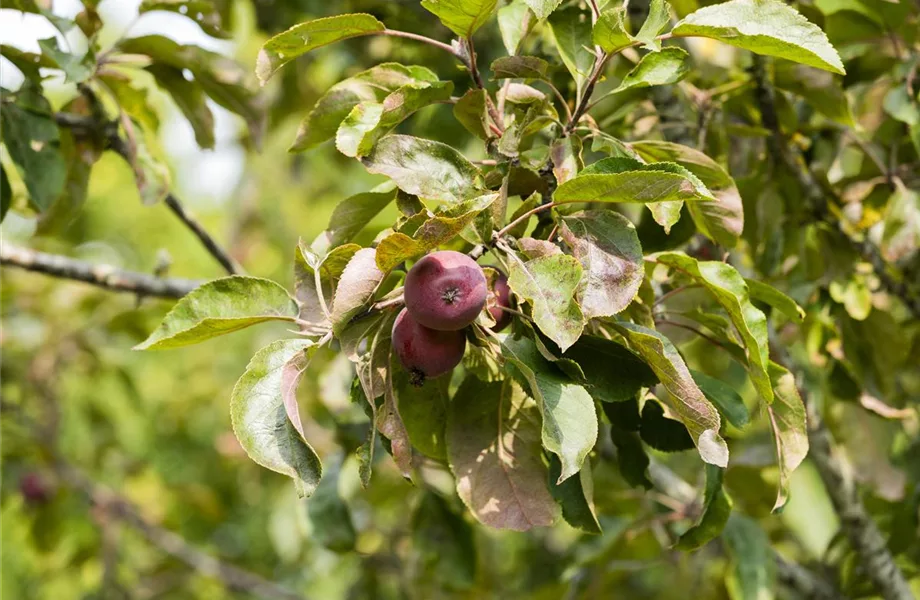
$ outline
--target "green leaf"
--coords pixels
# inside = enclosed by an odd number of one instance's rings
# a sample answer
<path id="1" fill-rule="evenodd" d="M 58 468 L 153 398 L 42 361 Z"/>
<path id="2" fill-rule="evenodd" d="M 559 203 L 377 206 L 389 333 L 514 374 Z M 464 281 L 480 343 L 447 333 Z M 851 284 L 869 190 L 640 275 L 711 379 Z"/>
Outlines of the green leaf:
<path id="1" fill-rule="evenodd" d="M 484 195 L 449 207 L 441 213 L 425 221 L 412 237 L 398 232 L 388 235 L 378 243 L 376 261 L 381 271 L 388 272 L 404 261 L 421 255 L 454 238 L 466 227 L 472 223 L 476 216 L 488 208 L 497 199 L 498 193 Z"/>
<path id="2" fill-rule="evenodd" d="M 370 155 L 361 160 L 369 172 L 389 176 L 403 192 L 427 199 L 455 202 L 479 195 L 483 189 L 480 171 L 455 149 L 443 143 L 402 135 L 389 135 L 380 140 Z"/>
<path id="3" fill-rule="evenodd" d="M 706 396 L 718 409 L 721 414 L 735 427 L 741 429 L 747 426 L 750 420 L 750 414 L 742 398 L 735 389 L 724 382 L 700 372 L 691 369 L 690 372 L 694 380 Z"/>
<path id="4" fill-rule="evenodd" d="M 371 248 L 362 248 L 355 253 L 344 270 L 337 286 L 331 312 L 331 318 L 334 330 L 338 336 L 352 318 L 359 313 L 372 298 L 376 290 L 383 279 L 385 274 L 378 269 L 376 262 L 376 251 Z"/>
<path id="5" fill-rule="evenodd" d="M 12 191 L 4 165 L 0 164 L 0 224 L 4 219 L 12 203 Z"/>
<path id="6" fill-rule="evenodd" d="M 556 47 L 563 62 L 576 82 L 576 93 L 580 97 L 583 86 L 593 68 L 595 57 L 591 50 L 592 26 L 589 16 L 584 12 L 574 7 L 569 7 L 552 13 L 548 21 Z"/>
<path id="7" fill-rule="evenodd" d="M 232 38 L 231 34 L 222 28 L 222 21 L 220 12 L 212 0 L 142 0 L 139 9 L 139 14 L 154 11 L 167 11 L 184 15 L 198 24 L 201 29 L 210 36 L 223 39 Z"/>
<path id="8" fill-rule="evenodd" d="M 694 443 L 686 427 L 679 421 L 665 417 L 663 407 L 657 402 L 648 398 L 643 406 L 639 433 L 642 440 L 651 447 L 662 452 L 678 452 L 694 448 Z"/>
<path id="9" fill-rule="evenodd" d="M 418 66 L 405 66 L 395 63 L 384 63 L 335 84 L 319 99 L 309 114 L 301 123 L 295 140 L 289 151 L 298 152 L 312 148 L 329 139 L 335 137 L 337 130 L 343 120 L 355 106 L 364 101 L 381 103 L 388 95 L 401 87 L 412 83 L 437 82 L 439 77 L 427 68 Z"/>
<path id="10" fill-rule="evenodd" d="M 12 63 L 23 75 L 29 81 L 39 87 L 42 81 L 41 68 L 56 68 L 56 63 L 49 57 L 44 55 L 24 51 L 12 46 L 4 44 L 0 44 L 0 54 Z"/>
<path id="11" fill-rule="evenodd" d="M 63 191 L 67 175 L 67 166 L 60 152 L 58 127 L 50 116 L 51 108 L 46 99 L 34 92 L 25 98 L 22 93 L 16 95 L 14 101 L 5 100 L 0 108 L 3 141 L 11 158 L 22 178 L 28 191 L 30 205 L 39 212 L 49 209 Z M 37 106 L 42 109 L 43 115 L 30 109 Z"/>
<path id="12" fill-rule="evenodd" d="M 659 254 L 654 257 L 657 262 L 677 269 L 707 289 L 725 310 L 741 338 L 747 352 L 748 366 L 752 382 L 760 395 L 769 405 L 773 400 L 772 388 L 767 370 L 769 359 L 768 337 L 766 315 L 752 304 L 746 283 L 739 273 L 731 266 L 720 261 L 698 261 L 686 255 L 672 252 Z"/>
<path id="13" fill-rule="evenodd" d="M 66 82 L 81 83 L 93 76 L 96 67 L 94 55 L 88 53 L 81 57 L 70 53 L 59 48 L 57 38 L 52 38 L 37 40 L 43 55 L 54 61 L 55 66 L 65 72 Z"/>
<path id="14" fill-rule="evenodd" d="M 476 575 L 477 552 L 472 528 L 462 517 L 451 510 L 446 501 L 434 492 L 424 491 L 410 518 L 411 538 L 412 542 L 410 563 L 416 566 L 418 572 L 451 590 L 466 590 L 475 585 Z"/>
<path id="15" fill-rule="evenodd" d="M 555 140 L 550 149 L 550 156 L 553 167 L 553 173 L 558 184 L 563 183 L 575 177 L 580 169 L 584 167 L 581 155 L 582 151 L 582 144 L 581 139 L 577 136 L 569 136 L 564 138 Z"/>
<path id="16" fill-rule="evenodd" d="M 791 298 L 782 292 L 772 286 L 757 280 L 745 278 L 749 293 L 751 298 L 764 303 L 781 312 L 791 319 L 801 323 L 806 315 L 805 310 L 800 306 Z"/>
<path id="17" fill-rule="evenodd" d="M 683 79 L 689 71 L 688 60 L 690 55 L 679 47 L 667 47 L 658 52 L 654 52 L 644 55 L 639 62 L 624 78 L 614 92 L 620 92 L 634 88 L 640 88 L 675 83 Z"/>
<path id="18" fill-rule="evenodd" d="M 670 4 L 665 0 L 651 0 L 648 15 L 645 21 L 639 31 L 635 36 L 635 40 L 642 43 L 644 47 L 652 51 L 656 51 L 660 49 L 660 42 L 656 38 L 670 23 L 671 15 Z"/>
<path id="19" fill-rule="evenodd" d="M 154 76 L 159 87 L 170 94 L 174 102 L 189 122 L 193 129 L 197 144 L 203 149 L 213 149 L 215 143 L 214 132 L 214 120 L 213 115 L 206 102 L 205 95 L 201 87 L 185 79 L 181 69 L 160 64 L 152 64 L 145 69 Z"/>
<path id="20" fill-rule="evenodd" d="M 171 177 L 167 165 L 161 160 L 160 153 L 155 147 L 151 147 L 151 141 L 154 132 L 150 132 L 141 126 L 135 126 L 132 120 L 133 134 L 132 138 L 133 146 L 133 152 L 127 157 L 134 173 L 135 181 L 142 203 L 148 206 L 154 205 L 165 199 L 169 192 L 171 184 Z"/>
<path id="21" fill-rule="evenodd" d="M 543 59 L 531 56 L 509 56 L 502 57 L 493 61 L 490 67 L 495 80 L 515 78 L 532 79 L 542 79 L 546 78 L 549 67 L 549 63 Z"/>
<path id="22" fill-rule="evenodd" d="M 599 46 L 609 54 L 614 54 L 625 48 L 633 46 L 633 39 L 628 32 L 628 16 L 625 8 L 621 6 L 604 8 L 593 27 L 592 36 L 593 43 Z"/>
<path id="23" fill-rule="evenodd" d="M 704 7 L 692 13 L 679 22 L 672 31 L 675 36 L 695 36 L 711 38 L 755 53 L 779 57 L 840 74 L 845 74 L 844 67 L 836 51 L 829 42 L 824 32 L 791 7 L 778 0 L 731 0 L 725 3 Z"/>
<path id="24" fill-rule="evenodd" d="M 332 301 L 337 282 L 351 259 L 361 248 L 355 244 L 348 244 L 336 247 L 323 256 L 318 255 L 299 241 L 295 252 L 294 271 L 294 282 L 295 296 L 300 306 L 299 319 L 314 326 L 314 332 L 326 333 L 331 326 L 326 312 Z M 320 299 L 318 284 L 322 287 L 322 303 Z"/>
<path id="25" fill-rule="evenodd" d="M 755 520 L 735 513 L 731 515 L 722 533 L 722 538 L 731 560 L 731 569 L 726 578 L 726 586 L 732 600 L 773 600 L 775 585 L 775 558 L 767 534 Z"/>
<path id="26" fill-rule="evenodd" d="M 243 329 L 255 324 L 273 320 L 292 321 L 298 316 L 298 304 L 281 285 L 267 279 L 243 276 L 231 276 L 207 282 L 179 300 L 156 330 L 143 342 L 135 346 L 135 350 L 174 348 L 194 344 L 215 337 Z"/>
<path id="27" fill-rule="evenodd" d="M 330 219 L 326 231 L 319 236 L 323 239 L 323 245 L 333 248 L 349 242 L 385 208 L 396 198 L 396 188 L 391 184 L 385 184 L 372 191 L 361 193 L 348 197 L 337 204 Z"/>
<path id="28" fill-rule="evenodd" d="M 729 456 L 727 445 L 719 435 L 720 419 L 717 410 L 705 397 L 694 381 L 686 365 L 677 350 L 667 338 L 658 332 L 632 323 L 618 322 L 612 325 L 625 339 L 630 349 L 646 361 L 667 390 L 675 399 L 675 412 L 687 428 L 703 460 L 708 463 L 723 467 L 727 465 Z"/>
<path id="29" fill-rule="evenodd" d="M 532 14 L 524 0 L 515 0 L 498 9 L 498 23 L 503 43 L 509 55 L 515 55 L 521 42 L 529 30 L 532 24 Z"/>
<path id="30" fill-rule="evenodd" d="M 445 377 L 435 379 L 421 386 L 411 384 L 408 372 L 401 368 L 394 368 L 393 381 L 400 415 L 412 446 L 427 457 L 441 461 L 447 460 L 445 436 L 449 398 L 448 390 L 449 378 Z"/>
<path id="31" fill-rule="evenodd" d="M 481 89 L 469 89 L 453 106 L 453 116 L 470 132 L 483 140 L 489 140 L 493 135 L 489 126 L 490 122 L 486 104 L 486 91 Z"/>
<path id="32" fill-rule="evenodd" d="M 673 226 L 678 223 L 684 206 L 684 201 L 665 201 L 648 204 L 648 208 L 655 222 L 659 224 L 664 230 L 665 235 L 669 235 Z"/>
<path id="33" fill-rule="evenodd" d="M 354 550 L 357 536 L 348 505 L 338 492 L 341 459 L 337 458 L 327 464 L 323 477 L 311 498 L 306 504 L 307 512 L 312 525 L 311 539 L 328 549 L 340 553 L 345 553 Z"/>
<path id="34" fill-rule="evenodd" d="M 841 80 L 826 71 L 787 61 L 775 61 L 774 66 L 774 80 L 777 88 L 788 91 L 805 99 L 809 105 L 827 117 L 844 125 L 852 127 L 856 125 L 847 96 L 843 89 Z"/>
<path id="35" fill-rule="evenodd" d="M 670 161 L 682 166 L 698 178 L 711 192 L 715 199 L 702 199 L 688 203 L 689 212 L 699 231 L 717 243 L 730 248 L 736 245 L 744 227 L 744 213 L 740 195 L 733 179 L 719 164 L 698 150 L 675 143 L 662 141 L 637 141 L 628 145 L 645 160 L 655 162 Z"/>
<path id="36" fill-rule="evenodd" d="M 380 103 L 366 101 L 356 105 L 340 124 L 336 134 L 336 148 L 347 156 L 360 158 L 368 154 L 379 139 L 391 131 L 411 114 L 424 107 L 449 100 L 453 88 L 453 82 L 418 82 L 408 83 L 391 93 Z"/>
<path id="37" fill-rule="evenodd" d="M 583 330 L 585 318 L 574 297 L 580 283 L 582 274 L 582 267 L 576 258 L 566 255 L 558 254 L 534 259 L 525 263 L 514 257 L 510 264 L 509 285 L 516 295 L 530 302 L 533 308 L 533 318 L 539 329 L 557 344 L 563 352 L 577 341 Z"/>
<path id="38" fill-rule="evenodd" d="M 733 503 L 731 499 L 725 492 L 722 485 L 724 470 L 714 465 L 706 464 L 706 483 L 704 492 L 703 513 L 695 525 L 686 531 L 678 540 L 675 547 L 682 550 L 696 550 L 718 536 L 725 526 L 731 513 Z"/>
<path id="39" fill-rule="evenodd" d="M 484 382 L 473 376 L 466 376 L 450 404 L 447 429 L 447 448 L 450 467 L 455 477 L 458 495 L 477 520 L 490 527 L 525 531 L 537 526 L 552 526 L 558 513 L 558 508 L 547 487 L 547 469 L 543 461 L 539 427 L 539 411 L 532 401 L 511 381 Z"/>
<path id="40" fill-rule="evenodd" d="M 562 469 L 555 483 L 559 484 L 576 474 L 581 468 L 588 454 L 595 445 L 598 431 L 597 416 L 592 398 L 583 386 L 575 383 L 542 356 L 534 342 L 523 336 L 515 339 L 507 335 L 502 343 L 503 355 L 508 363 L 514 367 L 514 374 L 523 378 L 538 406 L 543 419 L 542 434 L 543 447 L 560 458 Z"/>
<path id="41" fill-rule="evenodd" d="M 623 430 L 613 424 L 610 429 L 611 439 L 616 448 L 618 469 L 626 482 L 633 487 L 642 487 L 647 490 L 651 489 L 653 485 L 647 476 L 647 470 L 650 464 L 650 460 L 643 446 L 639 437 L 635 432 Z"/>
<path id="42" fill-rule="evenodd" d="M 421 0 L 422 7 L 438 17 L 443 25 L 462 38 L 469 38 L 490 19 L 497 5 L 497 0 Z"/>
<path id="43" fill-rule="evenodd" d="M 688 200 L 692 201 L 713 200 L 712 196 L 690 172 L 674 163 L 658 163 L 646 165 L 629 158 L 607 158 L 590 165 L 575 178 L 559 186 L 554 194 L 554 201 L 558 203 L 575 202 L 624 202 L 647 203 Z"/>
<path id="44" fill-rule="evenodd" d="M 920 193 L 908 188 L 898 180 L 895 184 L 895 189 L 887 204 L 883 221 L 884 225 L 880 247 L 881 252 L 886 259 L 892 262 L 906 261 L 916 255 L 920 244 Z"/>
<path id="45" fill-rule="evenodd" d="M 411 479 L 412 467 L 412 448 L 407 431 L 399 411 L 398 398 L 395 392 L 393 382 L 393 372 L 401 367 L 389 351 L 389 363 L 384 391 L 384 401 L 377 411 L 374 420 L 375 427 L 389 442 L 388 450 L 401 474 L 407 480 Z"/>
<path id="46" fill-rule="evenodd" d="M 769 415 L 775 442 L 780 475 L 778 495 L 773 510 L 778 513 L 782 510 L 789 498 L 789 486 L 791 474 L 801 463 L 807 455 L 809 447 L 807 432 L 805 407 L 796 385 L 794 376 L 787 370 L 776 363 L 771 362 L 769 368 L 771 380 L 774 387 L 775 401 L 766 407 Z"/>
<path id="47" fill-rule="evenodd" d="M 293 423 L 288 415 L 283 397 L 283 374 L 285 366 L 302 354 L 314 343 L 308 340 L 278 340 L 263 348 L 255 354 L 234 388 L 230 403 L 233 430 L 240 443 L 252 460 L 264 467 L 294 478 L 299 496 L 310 496 L 315 490 L 322 475 L 322 466 L 316 453 L 303 437 L 299 423 Z"/>
<path id="48" fill-rule="evenodd" d="M 621 345 L 613 341 L 594 336 L 584 335 L 570 348 L 563 354 L 564 358 L 574 360 L 582 370 L 588 392 L 595 400 L 606 403 L 615 403 L 633 401 L 641 388 L 654 386 L 659 381 L 646 363 L 639 359 Z"/>
<path id="49" fill-rule="evenodd" d="M 537 17 L 540 20 L 546 19 L 561 4 L 562 0 L 525 0 L 526 3 Z"/>
<path id="50" fill-rule="evenodd" d="M 567 523 L 578 530 L 591 534 L 601 534 L 602 530 L 595 513 L 593 498 L 593 478 L 589 467 L 581 469 L 578 477 L 571 477 L 560 483 L 556 483 L 561 473 L 561 463 L 556 455 L 550 455 L 550 463 L 548 477 L 548 485 L 551 493 L 561 508 L 562 516 Z"/>
<path id="51" fill-rule="evenodd" d="M 263 86 L 276 71 L 289 62 L 312 50 L 344 39 L 376 33 L 385 30 L 385 25 L 369 14 L 355 13 L 357 14 L 345 14 L 313 20 L 301 23 L 269 39 L 262 47 L 257 58 L 256 75 Z"/>
<path id="52" fill-rule="evenodd" d="M 611 316 L 624 310 L 632 301 L 638 291 L 644 276 L 644 268 L 642 251 L 635 228 L 629 220 L 616 212 L 601 210 L 586 210 L 564 217 L 561 221 L 560 234 L 581 264 L 583 270 L 582 281 L 577 295 L 579 304 L 586 318 Z"/>

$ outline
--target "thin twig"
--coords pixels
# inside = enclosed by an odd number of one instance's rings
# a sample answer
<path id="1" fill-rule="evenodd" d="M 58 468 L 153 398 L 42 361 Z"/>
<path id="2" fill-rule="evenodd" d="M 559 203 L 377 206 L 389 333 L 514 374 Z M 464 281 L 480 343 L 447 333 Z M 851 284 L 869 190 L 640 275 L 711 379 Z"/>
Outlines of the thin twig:
<path id="1" fill-rule="evenodd" d="M 490 95 L 485 87 L 477 65 L 477 57 L 471 36 L 467 37 L 466 41 L 469 54 L 469 61 L 467 65 L 474 83 L 477 87 L 485 92 L 485 100 L 487 109 L 490 116 L 498 130 L 497 134 L 500 136 L 504 131 L 504 123 L 492 100 Z"/>
<path id="2" fill-rule="evenodd" d="M 113 291 L 128 292 L 143 296 L 177 299 L 187 294 L 198 286 L 202 282 L 191 280 L 172 278 L 163 278 L 147 274 L 122 270 L 110 265 L 99 265 L 63 256 L 44 253 L 4 243 L 0 245 L 0 264 L 61 278 L 84 282 Z"/>
<path id="3" fill-rule="evenodd" d="M 528 211 L 512 221 L 496 233 L 493 237 L 496 238 L 501 238 L 517 225 L 525 221 L 535 214 L 539 213 L 557 206 L 555 202 L 549 202 L 549 203 L 538 206 Z"/>
<path id="4" fill-rule="evenodd" d="M 722 349 L 726 349 L 724 345 L 719 341 L 711 336 L 692 326 L 678 322 L 665 319 L 656 319 L 656 324 L 667 325 L 687 330 L 693 333 L 712 344 Z"/>

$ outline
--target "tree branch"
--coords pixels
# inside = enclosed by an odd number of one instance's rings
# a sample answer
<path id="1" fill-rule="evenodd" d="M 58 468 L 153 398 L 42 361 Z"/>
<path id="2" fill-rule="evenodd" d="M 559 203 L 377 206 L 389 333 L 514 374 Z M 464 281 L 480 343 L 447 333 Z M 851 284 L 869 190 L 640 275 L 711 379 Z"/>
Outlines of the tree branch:
<path id="1" fill-rule="evenodd" d="M 883 258 L 879 249 L 868 239 L 857 241 L 840 229 L 838 222 L 830 212 L 827 201 L 828 194 L 809 169 L 798 149 L 787 143 L 780 129 L 775 106 L 775 92 L 764 57 L 753 54 L 753 69 L 757 95 L 763 126 L 772 132 L 769 141 L 769 148 L 775 162 L 785 166 L 796 178 L 800 186 L 805 192 L 815 219 L 829 225 L 840 234 L 865 261 L 870 263 L 883 288 L 890 294 L 899 298 L 916 318 L 920 318 L 920 295 L 913 294 L 904 278 L 897 279 L 889 272 L 889 266 Z"/>
<path id="2" fill-rule="evenodd" d="M 75 468 L 60 460 L 55 466 L 55 471 L 62 480 L 85 495 L 91 503 L 104 510 L 106 514 L 116 518 L 138 530 L 148 541 L 203 575 L 220 580 L 227 588 L 240 592 L 251 594 L 256 597 L 283 600 L 303 600 L 303 596 L 265 579 L 258 575 L 222 561 L 189 543 L 179 535 L 146 520 L 129 501 L 90 479 Z"/>
<path id="3" fill-rule="evenodd" d="M 477 58 L 473 42 L 471 37 L 467 37 L 466 41 L 469 54 L 469 60 L 467 65 L 470 71 L 475 86 L 485 92 L 485 100 L 488 112 L 498 130 L 500 136 L 504 131 L 504 123 L 502 117 L 498 112 L 488 92 L 485 87 L 477 65 Z"/>
<path id="4" fill-rule="evenodd" d="M 104 136 L 109 148 L 123 158 L 130 165 L 134 164 L 133 154 L 127 141 L 119 134 L 117 126 L 113 123 L 101 123 L 95 118 L 65 113 L 57 113 L 53 116 L 59 126 L 90 132 L 99 132 Z M 201 224 L 186 211 L 177 197 L 171 191 L 165 198 L 166 205 L 198 239 L 212 257 L 231 275 L 241 273 L 240 268 L 230 256 L 204 228 Z"/>
<path id="5" fill-rule="evenodd" d="M 201 283 L 193 280 L 170 278 L 162 278 L 142 273 L 126 271 L 107 265 L 97 265 L 63 256 L 48 254 L 8 244 L 0 244 L 0 264 L 61 278 L 79 281 L 114 291 L 129 292 L 139 295 L 173 299 L 181 298 L 197 287 Z"/>

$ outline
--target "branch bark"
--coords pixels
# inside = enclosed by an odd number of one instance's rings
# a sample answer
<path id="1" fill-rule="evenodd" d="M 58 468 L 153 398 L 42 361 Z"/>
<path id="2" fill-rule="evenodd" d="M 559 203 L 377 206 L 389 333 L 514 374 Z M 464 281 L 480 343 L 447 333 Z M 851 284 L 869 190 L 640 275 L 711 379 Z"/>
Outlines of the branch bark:
<path id="1" fill-rule="evenodd" d="M 838 232 L 864 260 L 871 264 L 874 272 L 887 292 L 901 300 L 915 318 L 920 318 L 920 295 L 912 293 L 904 277 L 896 278 L 891 272 L 879 249 L 869 239 L 855 240 L 839 228 L 839 224 L 829 210 L 827 198 L 832 192 L 825 190 L 808 167 L 800 151 L 792 145 L 788 144 L 780 129 L 775 106 L 775 92 L 767 66 L 766 60 L 761 56 L 754 54 L 753 59 L 753 70 L 762 123 L 772 134 L 769 139 L 769 150 L 775 162 L 785 166 L 796 178 L 800 186 L 805 192 L 815 220 L 825 222 Z"/>
<path id="2" fill-rule="evenodd" d="M 198 286 L 201 282 L 192 280 L 173 278 L 163 278 L 141 273 L 122 270 L 109 265 L 99 265 L 63 256 L 45 253 L 8 244 L 1 244 L 0 249 L 0 264 L 29 271 L 41 273 L 55 277 L 79 281 L 113 291 L 128 292 L 143 296 L 177 299 L 187 294 Z"/>
<path id="3" fill-rule="evenodd" d="M 277 600 L 303 600 L 303 596 L 250 572 L 225 562 L 192 545 L 179 535 L 145 519 L 129 501 L 90 479 L 81 472 L 65 462 L 59 461 L 55 466 L 55 471 L 62 480 L 85 495 L 94 505 L 102 508 L 106 515 L 114 517 L 139 531 L 148 541 L 203 575 L 220 580 L 227 588 L 240 592 L 251 594 L 256 597 Z"/>
<path id="4" fill-rule="evenodd" d="M 214 259 L 231 275 L 240 273 L 241 269 L 231 257 L 199 222 L 187 212 L 178 198 L 171 192 L 165 197 L 165 204 L 183 223 L 196 237 Z M 117 126 L 113 123 L 103 123 L 92 117 L 87 117 L 66 113 L 57 113 L 53 116 L 59 126 L 91 132 L 100 132 L 105 138 L 108 147 L 125 160 L 130 166 L 133 162 L 133 156 L 128 142 L 119 134 Z"/>

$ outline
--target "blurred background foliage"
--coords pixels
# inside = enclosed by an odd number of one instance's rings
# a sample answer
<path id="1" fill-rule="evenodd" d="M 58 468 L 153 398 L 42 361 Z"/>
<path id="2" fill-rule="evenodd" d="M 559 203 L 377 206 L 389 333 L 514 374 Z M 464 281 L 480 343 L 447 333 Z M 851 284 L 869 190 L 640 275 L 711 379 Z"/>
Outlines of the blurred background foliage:
<path id="1" fill-rule="evenodd" d="M 725 478 L 737 510 L 721 539 L 692 554 L 673 551 L 668 531 L 675 513 L 625 484 L 612 461 L 594 459 L 595 500 L 605 533 L 584 535 L 565 524 L 525 534 L 488 531 L 471 523 L 444 477 L 431 472 L 432 491 L 405 482 L 381 451 L 371 487 L 361 489 L 353 449 L 364 439 L 365 415 L 350 399 L 351 366 L 340 356 L 324 350 L 299 390 L 308 438 L 327 464 L 342 468 L 310 502 L 298 499 L 288 480 L 249 461 L 232 435 L 227 405 L 231 389 L 253 353 L 285 332 L 272 324 L 187 349 L 143 354 L 129 351 L 159 323 L 171 304 L 4 268 L 2 279 L 2 593 L 5 598 L 259 598 L 189 566 L 119 514 L 116 502 L 87 502 L 86 488 L 53 466 L 58 457 L 130 502 L 147 523 L 178 533 L 188 544 L 310 598 L 673 598 L 738 598 L 742 578 L 770 581 L 768 544 L 792 560 L 841 573 L 842 586 L 855 597 L 868 591 L 817 474 L 808 462 L 794 474 L 791 502 L 781 515 L 770 515 L 777 474 L 766 423 L 730 433 L 734 458 Z M 694 90 L 712 90 L 703 103 L 675 87 L 635 90 L 604 101 L 591 113 L 602 129 L 624 139 L 667 139 L 700 146 L 730 170 L 740 187 L 747 223 L 736 261 L 789 293 L 809 311 L 805 324 L 780 330 L 780 338 L 807 368 L 809 386 L 824 400 L 826 416 L 866 486 L 867 502 L 910 577 L 917 578 L 920 453 L 916 407 L 920 392 L 920 325 L 898 302 L 880 291 L 872 269 L 808 216 L 797 182 L 769 165 L 748 54 L 714 42 L 690 41 Z M 300 121 L 320 95 L 339 80 L 387 60 L 428 66 L 463 92 L 469 80 L 453 58 L 425 45 L 385 37 L 348 40 L 322 49 L 290 65 L 260 93 L 268 124 L 258 145 L 241 118 L 209 102 L 217 121 L 215 149 L 202 152 L 177 106 L 142 73 L 134 82 L 159 124 L 154 142 L 163 148 L 178 195 L 249 273 L 291 285 L 294 246 L 322 232 L 337 201 L 382 182 L 328 143 L 301 155 L 287 153 Z M 826 31 L 848 66 L 844 79 L 776 60 L 779 124 L 845 201 L 836 216 L 858 235 L 880 222 L 894 193 L 911 197 L 915 220 L 920 168 L 920 117 L 916 96 L 919 32 L 916 3 L 818 0 L 797 7 Z M 128 164 L 109 152 L 92 169 L 84 205 L 72 218 L 42 230 L 5 153 L 14 206 L 2 224 L 3 241 L 131 270 L 198 279 L 218 278 L 223 271 L 163 204 L 143 206 Z M 157 33 L 235 58 L 251 74 L 259 47 L 269 36 L 309 18 L 351 12 L 370 12 L 390 26 L 447 41 L 450 33 L 414 0 L 217 0 L 227 40 L 208 36 L 183 15 L 157 12 L 137 17 L 137 1 L 102 0 L 100 44 L 104 50 L 121 37 Z M 472 159 L 485 158 L 480 145 L 456 122 L 446 104 L 424 108 L 399 130 L 452 144 Z M 690 333 L 667 330 L 693 364 L 739 388 L 752 407 L 756 397 L 743 370 Z M 55 34 L 45 19 L 4 8 L 2 42 L 37 53 L 37 40 Z M 646 252 L 686 242 L 694 233 L 687 217 L 667 237 L 645 214 L 639 226 Z M 505 51 L 494 21 L 476 36 L 482 67 Z M 701 483 L 697 459 L 684 455 L 655 455 L 696 484 Z M 74 98 L 76 86 L 56 76 L 44 86 L 56 110 Z M 613 88 L 632 65 L 619 56 L 595 94 Z M 544 30 L 528 40 L 530 54 L 554 57 L 550 38 Z M 2 86 L 15 91 L 23 79 L 9 61 L 2 59 Z M 397 214 L 392 206 L 357 241 L 367 244 Z M 912 282 L 917 282 L 916 240 L 911 254 L 894 257 Z M 77 2 L 57 2 L 53 13 L 71 18 L 84 8 Z M 698 8 L 696 0 L 672 2 L 678 18 Z M 641 24 L 648 3 L 630 2 L 631 18 Z M 77 29 L 66 36 L 75 48 L 87 42 Z M 568 78 L 560 66 L 557 84 L 570 96 Z M 702 300 L 689 292 L 682 298 L 688 311 Z M 310 509 L 322 500 L 347 511 Z M 894 171 L 904 189 L 886 185 Z M 750 564 L 766 570 L 741 575 Z"/>

